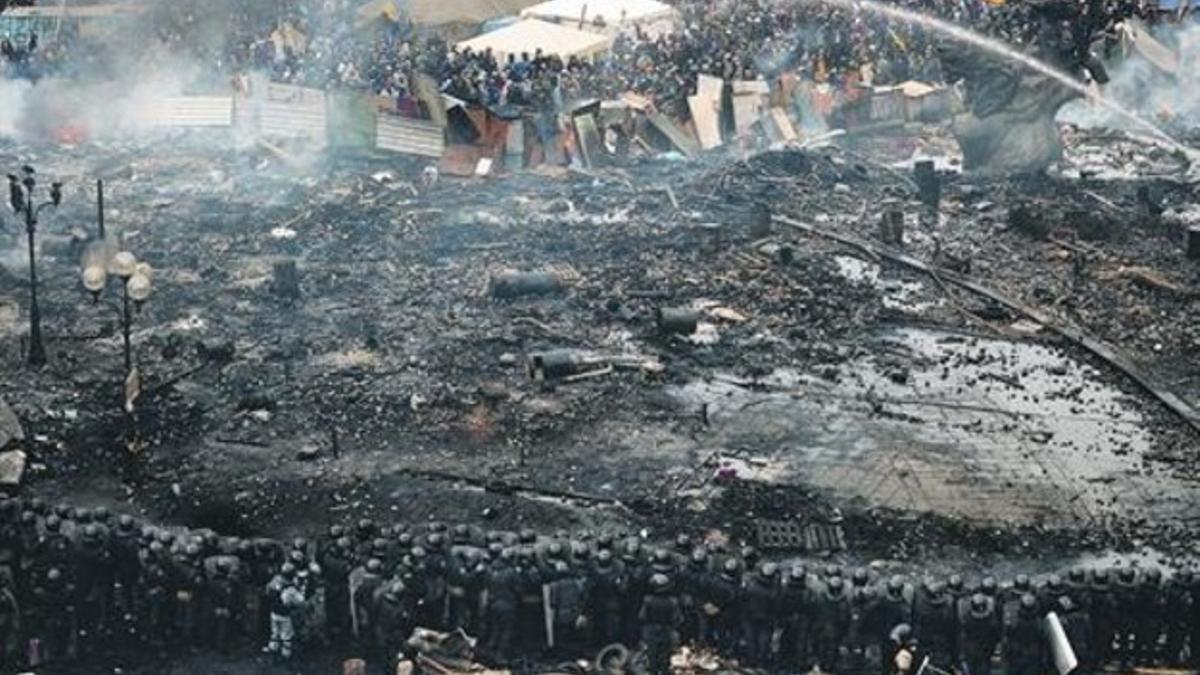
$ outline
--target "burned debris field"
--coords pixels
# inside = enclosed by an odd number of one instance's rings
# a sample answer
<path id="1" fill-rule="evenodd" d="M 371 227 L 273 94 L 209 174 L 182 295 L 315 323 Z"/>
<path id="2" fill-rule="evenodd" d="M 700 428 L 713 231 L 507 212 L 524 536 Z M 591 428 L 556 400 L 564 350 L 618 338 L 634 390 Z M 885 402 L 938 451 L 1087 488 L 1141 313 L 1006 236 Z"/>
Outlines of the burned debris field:
<path id="1" fill-rule="evenodd" d="M 860 12 L 870 26 L 904 20 L 910 76 L 875 85 L 819 79 L 805 59 L 836 70 L 832 55 L 787 52 L 809 14 L 753 3 L 767 46 L 680 74 L 677 92 L 650 65 L 723 16 L 683 1 L 628 35 L 616 26 L 537 27 L 592 35 L 558 72 L 552 94 L 503 45 L 531 16 L 492 27 L 417 29 L 423 18 L 347 8 L 381 34 L 317 85 L 307 70 L 341 35 L 310 14 L 236 12 L 237 24 L 270 26 L 269 37 L 178 87 L 114 85 L 13 28 L 49 8 L 0 10 L 10 38 L 0 99 L 21 113 L 0 118 L 0 159 L 11 172 L 0 249 L 0 616 L 30 619 L 0 638 L 0 672 L 283 672 L 548 672 L 621 642 L 620 663 L 576 665 L 583 673 L 809 672 L 902 672 L 900 653 L 928 655 L 930 672 L 1076 672 L 1195 663 L 1200 543 L 1200 189 L 1195 98 L 1149 90 L 1184 85 L 1191 16 L 1130 39 L 1131 65 L 1108 61 L 1113 85 L 1092 59 L 998 67 L 986 39 L 1025 44 L 981 17 L 947 16 L 980 32 L 977 59 L 937 51 L 962 38 L 867 2 L 858 8 L 821 3 L 829 27 Z M 114 10 L 118 32 L 153 24 L 167 54 L 190 63 L 212 46 L 185 36 L 214 29 L 152 7 Z M 1135 612 L 1164 614 L 1151 636 L 1099 600 L 1128 573 L 1141 585 Z M 1058 630 L 1035 638 L 1039 670 L 1017 668 L 1024 611 Z M 502 103 L 464 96 L 472 67 L 505 79 Z M 1060 69 L 1096 91 L 1091 102 L 1054 82 Z M 942 593 L 952 598 L 947 640 L 932 625 Z M 998 634 L 990 644 L 966 628 L 984 610 Z M 540 574 L 507 604 L 509 575 Z M 1089 612 L 1086 649 L 1078 640 L 1077 603 Z M 273 42 L 280 55 L 263 70 L 256 51 Z M 90 120 L 79 101 L 112 97 Z M 386 77 L 365 68 L 391 48 Z M 882 80 L 888 56 L 870 52 Z M 683 38 L 648 38 L 649 25 Z M 1077 661 L 1062 669 L 1062 641 Z"/>
<path id="2" fill-rule="evenodd" d="M 144 381 L 134 414 L 123 412 L 120 307 L 111 297 L 94 302 L 78 282 L 78 259 L 94 225 L 94 188 L 80 182 L 39 245 L 49 365 L 25 368 L 20 275 L 5 273 L 3 397 L 23 426 L 24 494 L 136 514 L 150 522 L 213 530 L 227 536 L 292 538 L 364 518 L 422 527 L 431 521 L 466 523 L 488 531 L 647 532 L 653 542 L 681 535 L 821 561 L 981 572 L 1018 565 L 1042 570 L 1116 553 L 1176 561 L 1194 557 L 1197 493 L 1195 414 L 1163 403 L 1156 391 L 1191 402 L 1199 393 L 1194 263 L 1185 258 L 1178 224 L 1146 212 L 1146 191 L 1177 207 L 1194 198 L 1194 185 L 1182 180 L 946 179 L 938 222 L 933 225 L 906 174 L 841 148 L 778 151 L 708 163 L 652 163 L 415 187 L 414 172 L 390 162 L 340 160 L 304 176 L 265 157 L 189 148 L 159 155 L 153 146 L 54 150 L 39 156 L 43 172 L 65 177 L 106 175 L 107 222 L 155 266 L 156 295 L 134 317 L 132 340 Z M 880 239 L 881 224 L 892 209 L 905 213 L 902 248 Z M 1122 138 L 1134 157 L 1172 162 L 1153 149 Z M 1110 147 L 1111 138 L 1078 132 L 1078 148 Z M 1097 354 L 1077 336 L 1114 350 Z M 663 320 L 682 313 L 682 328 Z"/>
<path id="3" fill-rule="evenodd" d="M 930 232 L 909 216 L 903 250 L 879 243 L 881 205 L 921 215 L 908 178 L 836 149 L 773 152 L 713 167 L 649 164 L 466 184 L 444 182 L 419 195 L 399 171 L 367 162 L 339 162 L 307 179 L 270 164 L 251 174 L 245 157 L 196 150 L 165 158 L 134 152 L 51 154 L 46 170 L 67 176 L 109 171 L 107 227 L 119 227 L 156 269 L 156 283 L 167 288 L 136 314 L 133 339 L 146 383 L 133 419 L 122 413 L 119 311 L 111 300 L 93 303 L 76 278 L 83 225 L 43 234 L 50 367 L 33 373 L 21 367 L 21 325 L 10 311 L 6 395 L 25 424 L 32 482 L 56 498 L 79 492 L 110 506 L 128 504 L 158 520 L 256 535 L 290 536 L 314 527 L 313 517 L 478 520 L 497 528 L 694 530 L 752 543 L 761 520 L 827 521 L 835 511 L 865 512 L 867 539 L 846 531 L 853 546 L 883 556 L 911 538 L 872 540 L 877 528 L 910 512 L 939 520 L 929 547 L 955 546 L 958 528 L 1047 528 L 1084 547 L 1124 546 L 1159 533 L 1166 546 L 1194 504 L 1194 428 L 1118 368 L 1052 328 L 1062 325 L 1109 342 L 1148 381 L 1196 382 L 1190 270 L 1169 227 L 1146 216 L 1136 196 L 1149 185 L 1169 199 L 1190 196 L 1188 184 L 1129 181 L 1089 189 L 1062 178 L 1044 186 L 960 178 L 946 185 L 941 223 Z M 886 257 L 935 255 L 1017 304 L 1012 307 Z M 1085 238 L 1068 218 L 1099 207 L 1132 231 Z M 1012 227 L 1018 207 L 1052 221 L 1040 238 Z M 673 331 L 655 319 L 666 309 L 690 314 L 691 324 Z M 64 223 L 95 219 L 79 201 L 59 217 Z M 505 278 L 547 274 L 555 283 L 503 286 Z M 534 372 L 536 359 L 567 357 L 559 372 Z M 294 264 L 299 289 L 280 288 L 287 263 Z M 1019 310 L 1025 304 L 1054 324 L 1040 325 Z M 1078 255 L 1090 259 L 1076 278 Z"/>

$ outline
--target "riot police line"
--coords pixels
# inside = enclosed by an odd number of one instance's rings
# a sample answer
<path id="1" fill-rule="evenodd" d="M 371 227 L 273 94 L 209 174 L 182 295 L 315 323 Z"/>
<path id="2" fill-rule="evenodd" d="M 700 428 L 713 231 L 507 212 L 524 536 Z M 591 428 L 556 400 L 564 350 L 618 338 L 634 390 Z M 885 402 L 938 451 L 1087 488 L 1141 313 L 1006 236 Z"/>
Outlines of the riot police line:
<path id="1" fill-rule="evenodd" d="M 651 672 L 666 672 L 669 655 L 683 643 L 708 648 L 752 666 L 784 671 L 903 672 L 924 663 L 933 672 L 954 670 L 970 675 L 987 675 L 996 661 L 1011 675 L 1046 673 L 1056 658 L 1044 627 L 1052 611 L 1083 673 L 1109 665 L 1197 665 L 1200 634 L 1200 579 L 1188 568 L 1165 574 L 1159 567 L 1077 568 L 1035 580 L 1023 574 L 1010 580 L 882 576 L 867 568 L 786 566 L 764 560 L 751 547 L 736 551 L 695 543 L 685 536 L 657 549 L 636 537 L 608 534 L 538 536 L 533 532 L 485 532 L 474 526 L 433 523 L 416 528 L 386 527 L 368 520 L 333 526 L 314 540 L 222 537 L 213 532 L 154 527 L 106 510 L 52 506 L 38 499 L 0 500 L 0 673 L 119 649 L 205 648 L 231 653 L 262 651 L 286 660 L 308 651 L 335 650 L 365 659 L 376 672 L 391 672 L 413 628 L 460 629 L 480 638 L 480 657 L 489 664 L 536 663 L 588 654 L 611 643 L 642 646 Z"/>

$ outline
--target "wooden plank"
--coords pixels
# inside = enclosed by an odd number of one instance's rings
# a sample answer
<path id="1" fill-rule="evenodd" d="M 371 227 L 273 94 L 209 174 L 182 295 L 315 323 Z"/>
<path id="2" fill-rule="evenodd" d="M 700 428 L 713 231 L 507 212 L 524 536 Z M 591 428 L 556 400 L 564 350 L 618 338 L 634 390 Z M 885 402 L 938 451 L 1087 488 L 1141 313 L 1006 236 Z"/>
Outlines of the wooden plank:
<path id="1" fill-rule="evenodd" d="M 647 121 L 668 139 L 677 150 L 689 158 L 693 158 L 700 152 L 700 148 L 695 139 L 681 128 L 672 120 L 662 113 L 654 113 L 647 115 Z"/>
<path id="2" fill-rule="evenodd" d="M 634 109 L 640 112 L 648 112 L 652 107 L 652 103 L 649 98 L 635 93 L 631 91 L 626 91 L 621 96 L 621 100 Z"/>
<path id="3" fill-rule="evenodd" d="M 764 80 L 736 80 L 731 82 L 732 93 L 735 96 L 746 94 L 756 94 L 764 96 L 768 96 L 771 92 L 769 83 Z"/>
<path id="4" fill-rule="evenodd" d="M 762 119 L 762 129 L 766 136 L 769 143 L 773 145 L 781 144 L 786 142 L 783 130 L 777 125 L 774 114 L 769 114 Z"/>
<path id="5" fill-rule="evenodd" d="M 798 140 L 799 136 L 786 111 L 781 107 L 775 107 L 770 109 L 770 118 L 780 138 L 784 142 L 793 142 Z"/>
<path id="6" fill-rule="evenodd" d="M 701 148 L 706 150 L 718 147 L 722 144 L 718 106 L 720 99 L 719 94 L 715 97 L 703 94 L 698 94 L 687 98 L 687 100 Z"/>
<path id="7" fill-rule="evenodd" d="M 756 93 L 735 94 L 732 99 L 735 129 L 735 133 L 740 136 L 749 133 L 753 126 L 762 116 L 765 108 L 766 96 Z"/>
<path id="8" fill-rule="evenodd" d="M 575 115 L 573 119 L 577 140 L 577 144 L 584 166 L 590 168 L 602 164 L 604 151 L 602 141 L 596 125 L 595 118 L 591 115 Z"/>
<path id="9" fill-rule="evenodd" d="M 506 167 L 511 169 L 520 168 L 523 164 L 525 153 L 525 135 L 524 122 L 517 120 L 511 123 L 508 128 L 508 134 L 506 139 L 505 150 L 506 157 L 505 161 Z"/>
<path id="10" fill-rule="evenodd" d="M 704 74 L 699 74 L 697 81 L 697 95 L 719 100 L 725 82 L 720 78 Z"/>

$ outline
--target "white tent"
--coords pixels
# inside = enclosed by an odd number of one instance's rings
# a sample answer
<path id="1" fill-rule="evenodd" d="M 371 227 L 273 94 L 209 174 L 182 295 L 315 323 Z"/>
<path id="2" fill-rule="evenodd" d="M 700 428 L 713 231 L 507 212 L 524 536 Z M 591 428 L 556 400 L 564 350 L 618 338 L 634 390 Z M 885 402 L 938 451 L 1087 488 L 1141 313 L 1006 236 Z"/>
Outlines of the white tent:
<path id="1" fill-rule="evenodd" d="M 557 55 L 564 59 L 573 56 L 590 58 L 606 52 L 611 46 L 612 40 L 609 36 L 577 30 L 534 19 L 525 19 L 517 23 L 458 43 L 459 50 L 470 48 L 477 52 L 491 49 L 498 60 L 502 62 L 511 54 L 518 56 L 523 53 L 533 54 L 539 49 L 547 55 Z"/>
<path id="2" fill-rule="evenodd" d="M 441 26 L 451 24 L 477 24 L 502 16 L 514 15 L 522 9 L 532 4 L 537 0 L 370 0 L 359 6 L 357 12 L 359 25 L 367 24 L 382 17 L 390 21 L 396 21 L 403 17 L 420 26 Z"/>
<path id="3" fill-rule="evenodd" d="M 587 30 L 613 33 L 638 26 L 644 31 L 655 33 L 674 31 L 680 20 L 680 14 L 675 8 L 657 0 L 549 0 L 522 10 L 521 17 L 537 18 Z"/>

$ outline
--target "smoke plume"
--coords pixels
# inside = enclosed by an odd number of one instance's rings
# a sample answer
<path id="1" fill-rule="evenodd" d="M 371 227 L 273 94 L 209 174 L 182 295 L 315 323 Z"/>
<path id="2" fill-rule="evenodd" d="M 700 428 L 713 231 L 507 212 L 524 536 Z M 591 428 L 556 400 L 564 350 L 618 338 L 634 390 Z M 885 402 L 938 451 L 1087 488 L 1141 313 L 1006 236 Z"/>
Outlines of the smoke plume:
<path id="1" fill-rule="evenodd" d="M 1179 72 L 1173 76 L 1166 74 L 1137 53 L 1132 53 L 1110 72 L 1112 79 L 1102 90 L 1105 97 L 1137 112 L 1143 117 L 1176 129 L 1192 129 L 1200 126 L 1200 70 L 1194 66 L 1200 62 L 1200 24 L 1193 23 L 1185 26 L 1165 26 L 1156 31 L 1155 37 L 1165 45 L 1178 47 Z M 1119 118 L 1082 100 L 1073 103 L 1062 111 L 1059 119 L 1082 126 L 1124 128 L 1130 126 Z"/>
<path id="2" fill-rule="evenodd" d="M 142 5 L 145 11 L 115 20 L 104 32 L 72 37 L 39 36 L 41 44 L 31 61 L 36 78 L 0 78 L 0 135 L 34 143 L 43 142 L 69 143 L 90 140 L 108 140 L 143 136 L 154 129 L 154 104 L 166 98 L 192 93 L 210 93 L 228 85 L 219 74 L 230 65 L 224 61 L 233 41 L 239 38 L 248 16 L 246 8 L 274 3 L 240 3 L 235 0 L 158 0 Z"/>

